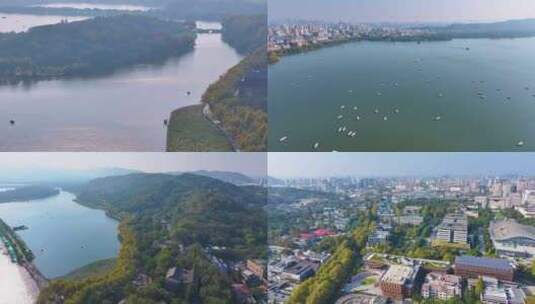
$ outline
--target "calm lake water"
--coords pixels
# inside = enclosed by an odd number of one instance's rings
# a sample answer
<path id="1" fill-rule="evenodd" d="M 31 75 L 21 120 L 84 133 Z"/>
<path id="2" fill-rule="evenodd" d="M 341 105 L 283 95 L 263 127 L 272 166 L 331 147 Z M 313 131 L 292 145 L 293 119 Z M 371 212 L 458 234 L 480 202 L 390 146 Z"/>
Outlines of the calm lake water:
<path id="1" fill-rule="evenodd" d="M 29 226 L 28 230 L 17 232 L 36 255 L 35 264 L 46 277 L 52 278 L 64 275 L 78 268 L 98 260 L 114 257 L 118 254 L 120 244 L 117 237 L 118 231 L 118 223 L 105 215 L 104 211 L 91 209 L 73 202 L 74 195 L 63 191 L 59 195 L 45 199 L 26 202 L 0 203 L 0 218 L 11 226 L 24 225 Z"/>
<path id="2" fill-rule="evenodd" d="M 23 32 L 27 30 L 32 27 L 51 24 L 55 24 L 59 23 L 63 20 L 68 20 L 69 22 L 83 20 L 88 18 L 86 17 L 58 16 L 54 16 L 50 15 L 42 16 L 22 14 L 10 14 L 0 13 L 0 32 Z"/>
<path id="3" fill-rule="evenodd" d="M 37 82 L 31 85 L 0 86 L 0 151 L 164 151 L 166 143 L 166 129 L 163 122 L 177 108 L 199 103 L 201 96 L 209 85 L 214 82 L 231 67 L 238 63 L 242 57 L 231 47 L 222 41 L 220 34 L 199 34 L 194 51 L 180 57 L 171 59 L 161 65 L 142 65 L 122 70 L 107 76 L 90 78 L 67 79 Z M 213 26 L 217 28 L 219 24 L 199 23 L 199 27 L 204 28 Z M 17 122 L 15 126 L 8 125 L 11 118 Z M 187 91 L 191 91 L 191 95 L 186 96 Z"/>
<path id="4" fill-rule="evenodd" d="M 284 58 L 277 64 L 270 67 L 269 87 L 270 151 L 312 151 L 315 143 L 319 143 L 318 151 L 486 151 L 535 150 L 535 38 L 494 40 L 484 39 L 421 43 L 359 42 L 342 45 Z M 278 141 L 285 136 L 289 137 L 285 144 Z M 357 136 L 349 137 L 347 132 L 357 132 Z M 521 140 L 525 143 L 523 147 L 516 147 Z M 345 127 L 345 132 L 338 133 L 339 129 Z"/>

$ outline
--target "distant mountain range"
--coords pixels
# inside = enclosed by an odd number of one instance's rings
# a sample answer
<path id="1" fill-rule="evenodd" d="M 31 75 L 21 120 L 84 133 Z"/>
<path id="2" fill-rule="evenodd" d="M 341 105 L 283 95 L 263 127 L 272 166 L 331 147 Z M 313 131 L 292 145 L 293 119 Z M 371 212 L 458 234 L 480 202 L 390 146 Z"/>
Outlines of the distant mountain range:
<path id="1" fill-rule="evenodd" d="M 61 184 L 66 183 L 79 183 L 88 181 L 100 177 L 124 175 L 141 172 L 135 170 L 120 168 L 102 168 L 88 169 L 84 170 L 68 169 L 31 168 L 30 168 L 3 168 L 0 172 L 0 184 L 5 183 L 23 183 L 21 184 L 36 183 Z"/>
<path id="2" fill-rule="evenodd" d="M 18 169 L 9 169 L 3 169 L 0 173 L 0 184 L 30 184 L 34 183 L 59 184 L 66 184 L 83 183 L 98 178 L 116 176 L 121 176 L 138 173 L 142 173 L 142 171 L 122 168 L 99 168 L 83 170 L 65 169 L 26 168 Z M 179 171 L 164 173 L 171 175 L 175 175 L 191 174 L 213 178 L 225 182 L 240 186 L 251 185 L 255 185 L 264 184 L 266 177 L 252 177 L 241 173 L 226 171 L 220 171 L 198 170 L 199 171 L 185 172 Z"/>
<path id="3" fill-rule="evenodd" d="M 520 37 L 535 36 L 535 19 L 522 19 L 520 20 L 513 20 L 491 23 L 457 23 L 445 26 L 433 26 L 421 27 L 419 28 L 430 30 L 438 35 L 443 35 L 449 38 L 493 38 Z"/>

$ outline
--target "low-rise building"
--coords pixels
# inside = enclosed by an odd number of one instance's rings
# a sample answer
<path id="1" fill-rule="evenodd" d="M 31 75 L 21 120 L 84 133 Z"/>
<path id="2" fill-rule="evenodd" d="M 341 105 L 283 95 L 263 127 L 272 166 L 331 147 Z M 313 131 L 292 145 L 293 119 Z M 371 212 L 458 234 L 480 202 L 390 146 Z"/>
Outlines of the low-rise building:
<path id="1" fill-rule="evenodd" d="M 403 215 L 398 217 L 398 223 L 401 225 L 420 225 L 423 221 L 423 217 L 419 215 Z"/>
<path id="2" fill-rule="evenodd" d="M 525 293 L 521 289 L 514 287 L 501 287 L 491 286 L 485 288 L 484 292 L 481 294 L 480 299 L 482 304 L 524 304 L 526 297 Z"/>
<path id="3" fill-rule="evenodd" d="M 397 300 L 401 300 L 405 298 L 410 297 L 413 291 L 416 280 L 420 270 L 420 265 L 416 265 L 412 267 L 408 266 L 392 265 L 384 274 L 381 279 L 379 284 L 384 296 Z"/>
<path id="4" fill-rule="evenodd" d="M 267 278 L 266 277 L 266 265 L 264 261 L 256 259 L 254 260 L 249 259 L 248 261 L 247 259 L 246 265 L 247 269 L 248 269 L 261 279 Z"/>
<path id="5" fill-rule="evenodd" d="M 367 245 L 371 247 L 377 246 L 380 245 L 384 245 L 388 244 L 388 239 L 390 235 L 390 232 L 386 230 L 378 230 L 380 229 L 376 230 L 368 236 L 368 240 Z"/>
<path id="6" fill-rule="evenodd" d="M 482 257 L 466 256 L 458 256 L 455 261 L 455 274 L 465 278 L 476 278 L 480 276 L 488 276 L 496 278 L 503 281 L 513 281 L 515 272 L 514 267 L 510 261 L 505 259 L 498 259 Z"/>
<path id="7" fill-rule="evenodd" d="M 309 261 L 303 260 L 295 263 L 281 272 L 281 277 L 289 280 L 296 281 L 300 282 L 313 275 L 317 269 L 319 265 Z"/>
<path id="8" fill-rule="evenodd" d="M 182 269 L 177 267 L 173 267 L 168 270 L 166 275 L 165 284 L 165 289 L 175 291 L 183 285 L 191 284 L 194 279 L 194 271 L 192 270 Z"/>
<path id="9" fill-rule="evenodd" d="M 446 300 L 458 296 L 462 296 L 462 280 L 459 276 L 442 273 L 435 272 L 431 272 L 426 276 L 421 288 L 421 295 L 425 298 L 437 298 L 441 300 Z"/>

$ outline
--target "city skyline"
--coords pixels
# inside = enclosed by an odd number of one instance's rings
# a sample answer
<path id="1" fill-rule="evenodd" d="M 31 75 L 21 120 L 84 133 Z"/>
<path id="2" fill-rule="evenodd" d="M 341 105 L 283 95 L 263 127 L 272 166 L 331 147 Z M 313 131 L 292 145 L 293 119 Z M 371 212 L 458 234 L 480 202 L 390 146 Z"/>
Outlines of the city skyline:
<path id="1" fill-rule="evenodd" d="M 468 1 L 456 0 L 447 1 L 437 0 L 424 1 L 420 0 L 408 0 L 404 1 L 388 0 L 337 0 L 333 1 L 315 0 L 294 0 L 290 1 L 272 0 L 269 4 L 269 20 L 274 21 L 303 19 L 312 20 L 358 22 L 391 22 L 414 23 L 428 22 L 432 23 L 471 22 L 489 22 L 516 19 L 535 18 L 535 2 L 528 0 L 514 0 L 510 1 L 492 0 L 472 0 Z"/>
<path id="2" fill-rule="evenodd" d="M 408 153 L 314 153 L 309 153 L 270 153 L 268 157 L 268 172 L 271 177 L 283 178 L 353 176 L 358 177 L 382 177 L 427 176 L 425 177 L 452 175 L 464 176 L 535 175 L 535 153 Z"/>

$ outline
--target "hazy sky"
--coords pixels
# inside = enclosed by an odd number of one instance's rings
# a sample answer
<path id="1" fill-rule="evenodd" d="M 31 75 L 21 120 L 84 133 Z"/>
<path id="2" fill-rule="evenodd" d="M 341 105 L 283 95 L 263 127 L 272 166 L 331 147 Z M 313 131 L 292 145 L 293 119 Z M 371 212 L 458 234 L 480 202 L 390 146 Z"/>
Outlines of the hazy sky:
<path id="1" fill-rule="evenodd" d="M 372 22 L 447 22 L 470 21 L 495 21 L 512 19 L 535 18 L 535 0 L 530 0 L 268 0 L 270 20 L 305 19 L 339 21 Z"/>
<path id="2" fill-rule="evenodd" d="M 512 174 L 535 175 L 535 153 L 270 153 L 268 157 L 268 171 L 270 176 L 281 177 L 354 176 L 408 176 L 465 175 L 499 175 Z"/>
<path id="3" fill-rule="evenodd" d="M 203 170 L 214 170 L 240 172 L 252 175 L 266 175 L 266 155 L 262 153 L 0 153 L 0 168 L 21 168 L 80 169 L 87 169 L 107 167 L 116 167 L 139 170 L 149 172 L 188 171 Z"/>

